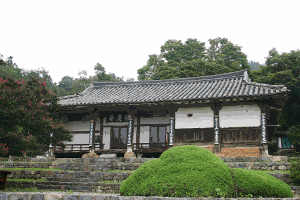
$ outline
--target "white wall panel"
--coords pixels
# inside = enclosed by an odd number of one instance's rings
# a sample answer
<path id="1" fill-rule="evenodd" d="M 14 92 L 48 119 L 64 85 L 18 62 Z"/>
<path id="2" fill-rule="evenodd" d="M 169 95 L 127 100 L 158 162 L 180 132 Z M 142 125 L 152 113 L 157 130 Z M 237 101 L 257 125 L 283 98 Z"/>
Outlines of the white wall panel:
<path id="1" fill-rule="evenodd" d="M 104 127 L 103 130 L 103 142 L 105 145 L 104 144 L 104 149 L 110 149 L 110 127 Z"/>
<path id="2" fill-rule="evenodd" d="M 89 131 L 90 129 L 90 122 L 88 121 L 84 122 L 80 121 L 72 121 L 65 124 L 65 126 L 69 128 L 73 131 Z"/>
<path id="3" fill-rule="evenodd" d="M 133 136 L 132 134 L 133 140 L 132 139 L 133 143 L 136 143 L 137 127 L 138 126 L 134 126 L 134 131 Z"/>
<path id="4" fill-rule="evenodd" d="M 73 134 L 73 136 L 74 136 L 72 141 L 70 142 L 64 142 L 64 144 L 87 144 L 82 147 L 88 147 L 89 141 L 89 134 Z M 78 145 L 74 146 L 73 145 L 73 150 L 80 150 L 80 146 Z M 66 146 L 65 150 L 71 150 L 71 148 L 72 147 Z"/>
<path id="5" fill-rule="evenodd" d="M 237 127 L 256 127 L 260 126 L 260 118 L 261 112 L 260 108 L 256 105 L 240 105 L 236 106 L 224 106 L 219 112 L 219 118 L 220 128 Z"/>
<path id="6" fill-rule="evenodd" d="M 73 134 L 73 136 L 74 136 L 72 141 L 70 142 L 66 142 L 63 144 L 89 144 L 89 134 L 87 133 L 85 134 Z"/>
<path id="7" fill-rule="evenodd" d="M 161 117 L 145 118 L 141 117 L 140 119 L 140 123 L 143 124 L 170 124 L 170 116 L 168 115 L 165 117 Z"/>
<path id="8" fill-rule="evenodd" d="M 149 143 L 149 136 L 150 130 L 150 126 L 140 126 L 140 143 Z M 149 145 L 146 145 L 148 146 L 144 146 L 147 148 L 149 148 Z"/>
<path id="9" fill-rule="evenodd" d="M 132 137 L 132 143 L 136 143 L 137 127 L 138 126 L 134 126 L 134 134 L 132 135 L 133 139 Z M 136 149 L 136 148 L 137 147 L 133 148 Z"/>
<path id="10" fill-rule="evenodd" d="M 175 129 L 194 128 L 212 128 L 213 126 L 213 112 L 210 107 L 197 107 L 193 108 L 179 108 L 177 112 L 175 114 Z M 193 114 L 192 117 L 187 117 L 187 114 Z"/>

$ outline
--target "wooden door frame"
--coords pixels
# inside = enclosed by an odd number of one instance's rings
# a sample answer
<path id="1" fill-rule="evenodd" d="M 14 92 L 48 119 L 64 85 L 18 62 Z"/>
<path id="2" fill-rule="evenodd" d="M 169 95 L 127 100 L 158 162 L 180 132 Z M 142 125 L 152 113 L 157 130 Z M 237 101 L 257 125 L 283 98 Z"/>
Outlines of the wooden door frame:
<path id="1" fill-rule="evenodd" d="M 118 134 L 119 138 L 117 139 L 119 139 L 119 143 L 120 143 L 121 129 L 121 128 L 125 128 L 127 129 L 126 133 L 128 133 L 128 127 L 124 126 L 111 126 L 110 129 L 110 149 L 114 149 L 116 148 L 112 148 L 112 142 L 114 139 L 113 132 L 114 134 L 113 128 L 118 128 L 119 130 Z M 125 148 L 123 148 L 121 149 L 126 149 L 127 147 L 127 141 L 125 144 Z M 127 134 L 126 136 L 128 137 Z"/>
<path id="2" fill-rule="evenodd" d="M 165 143 L 167 142 L 168 138 L 166 138 L 168 134 L 167 133 L 167 126 L 169 126 L 169 124 L 158 124 L 156 125 L 152 124 L 151 126 L 150 124 L 149 137 L 149 146 L 151 146 L 151 144 L 157 144 L 155 143 L 151 143 L 151 127 L 157 127 L 157 142 L 159 138 L 159 127 L 165 127 Z"/>

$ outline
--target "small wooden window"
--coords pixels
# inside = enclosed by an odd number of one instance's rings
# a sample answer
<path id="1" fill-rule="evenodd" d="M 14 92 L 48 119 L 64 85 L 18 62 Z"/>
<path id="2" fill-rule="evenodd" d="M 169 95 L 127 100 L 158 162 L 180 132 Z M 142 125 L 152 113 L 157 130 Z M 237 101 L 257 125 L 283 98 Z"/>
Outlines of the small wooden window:
<path id="1" fill-rule="evenodd" d="M 203 131 L 202 133 L 196 132 L 192 133 L 188 133 L 184 134 L 184 140 L 187 141 L 199 141 L 204 139 L 203 136 Z"/>

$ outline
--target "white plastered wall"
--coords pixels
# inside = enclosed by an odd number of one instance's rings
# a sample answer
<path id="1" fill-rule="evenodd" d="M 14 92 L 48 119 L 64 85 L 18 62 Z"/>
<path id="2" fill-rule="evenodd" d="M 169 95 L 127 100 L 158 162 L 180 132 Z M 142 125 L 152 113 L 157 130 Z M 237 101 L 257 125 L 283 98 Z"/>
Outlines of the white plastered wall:
<path id="1" fill-rule="evenodd" d="M 261 125 L 260 118 L 261 120 L 261 112 L 260 108 L 256 105 L 239 105 L 235 106 L 224 106 L 219 112 L 219 116 L 220 126 L 221 128 L 238 127 L 257 127 Z"/>
<path id="2" fill-rule="evenodd" d="M 73 131 L 89 131 L 90 127 L 90 121 L 72 121 L 65 124 L 67 125 L 64 125 Z"/>
<path id="3" fill-rule="evenodd" d="M 193 108 L 179 108 L 177 112 L 175 112 L 175 129 L 198 128 L 212 128 L 213 126 L 213 112 L 211 108 L 209 107 L 195 107 Z M 188 118 L 187 114 L 192 114 L 192 116 Z"/>
<path id="4" fill-rule="evenodd" d="M 150 126 L 140 126 L 140 143 L 149 143 Z M 149 145 L 145 145 L 145 148 L 149 148 Z"/>
<path id="5" fill-rule="evenodd" d="M 105 145 L 104 144 L 104 149 L 110 149 L 110 127 L 104 127 L 103 130 L 103 142 Z"/>
<path id="6" fill-rule="evenodd" d="M 169 124 L 170 122 L 170 116 L 171 115 L 167 114 L 166 117 L 161 117 L 145 118 L 141 117 L 140 120 L 140 124 L 144 125 L 145 124 Z"/>

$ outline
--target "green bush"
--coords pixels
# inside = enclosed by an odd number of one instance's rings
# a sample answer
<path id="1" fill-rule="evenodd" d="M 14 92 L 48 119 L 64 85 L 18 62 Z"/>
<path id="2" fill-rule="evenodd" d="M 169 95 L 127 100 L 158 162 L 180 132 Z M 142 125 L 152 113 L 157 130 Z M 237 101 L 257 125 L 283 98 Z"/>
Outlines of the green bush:
<path id="1" fill-rule="evenodd" d="M 159 159 L 155 160 L 150 160 L 142 165 L 130 176 L 124 181 L 120 187 L 120 192 L 121 196 L 142 196 L 187 197 L 207 197 L 211 196 L 230 197 L 233 193 L 233 183 L 229 169 L 229 167 L 217 156 L 208 150 L 203 148 L 191 145 L 182 146 L 174 147 L 162 153 Z"/>
<path id="2" fill-rule="evenodd" d="M 290 176 L 292 180 L 293 183 L 297 183 L 300 184 L 300 163 L 298 162 L 293 162 L 291 166 L 290 172 Z"/>
<path id="3" fill-rule="evenodd" d="M 245 196 L 251 194 L 256 197 L 262 196 L 262 197 L 285 198 L 289 197 L 293 197 L 293 194 L 289 186 L 289 185 L 266 173 L 261 171 L 257 171 L 238 168 L 231 168 L 230 171 L 231 171 L 234 184 L 235 188 L 235 195 L 240 196 Z"/>

